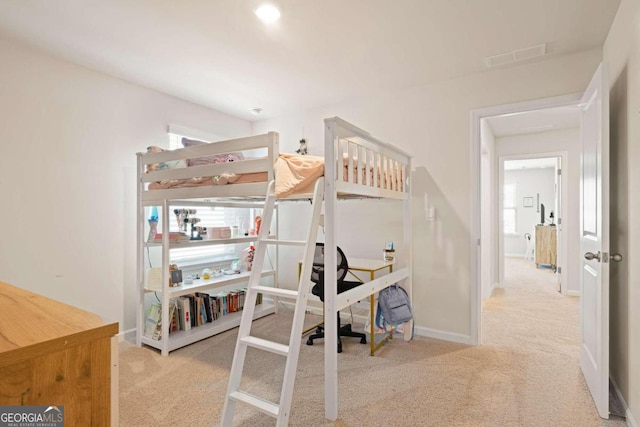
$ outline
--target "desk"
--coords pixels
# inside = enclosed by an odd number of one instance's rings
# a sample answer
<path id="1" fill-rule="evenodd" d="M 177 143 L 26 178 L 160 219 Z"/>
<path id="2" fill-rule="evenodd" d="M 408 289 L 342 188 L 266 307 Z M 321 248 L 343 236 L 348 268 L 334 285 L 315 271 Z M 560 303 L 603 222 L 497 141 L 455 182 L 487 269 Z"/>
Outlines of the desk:
<path id="1" fill-rule="evenodd" d="M 390 274 L 393 270 L 393 261 L 385 261 L 372 259 L 350 258 L 348 261 L 350 272 L 356 271 L 363 272 L 368 272 L 370 276 L 369 279 L 374 281 L 376 272 L 387 269 Z M 370 301 L 370 354 L 372 357 L 377 350 L 392 338 L 393 331 L 391 331 L 382 339 L 377 344 L 375 341 L 375 294 L 373 294 L 369 297 Z M 356 277 L 353 273 L 350 273 Z"/>
<path id="2" fill-rule="evenodd" d="M 351 275 L 360 281 L 363 281 L 353 272 L 358 272 L 369 273 L 369 280 L 374 280 L 377 272 L 385 270 L 388 270 L 389 273 L 393 272 L 393 261 L 386 261 L 373 259 L 353 258 L 348 258 L 349 272 Z M 375 295 L 369 296 L 370 302 L 370 308 L 369 313 L 370 319 L 370 355 L 373 356 L 375 352 L 389 340 L 392 339 L 392 331 L 377 343 L 375 341 Z M 302 263 L 298 261 L 298 277 L 300 277 L 302 265 Z"/>

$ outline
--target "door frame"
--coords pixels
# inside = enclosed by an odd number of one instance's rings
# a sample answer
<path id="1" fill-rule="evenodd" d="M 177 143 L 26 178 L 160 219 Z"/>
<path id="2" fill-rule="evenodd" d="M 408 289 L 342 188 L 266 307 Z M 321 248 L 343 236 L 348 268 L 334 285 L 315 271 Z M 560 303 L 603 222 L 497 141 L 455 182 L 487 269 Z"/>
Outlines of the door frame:
<path id="1" fill-rule="evenodd" d="M 469 267 L 470 281 L 470 311 L 471 327 L 470 332 L 472 345 L 479 345 L 481 341 L 481 324 L 482 304 L 480 268 L 480 250 L 481 212 L 480 205 L 481 183 L 481 119 L 489 117 L 508 114 L 512 114 L 549 108 L 574 105 L 579 104 L 583 94 L 579 93 L 555 97 L 545 98 L 535 100 L 476 109 L 470 112 L 470 192 L 470 263 Z"/>
<path id="2" fill-rule="evenodd" d="M 497 164 L 498 170 L 498 203 L 497 213 L 499 219 L 498 224 L 502 224 L 502 214 L 503 196 L 501 190 L 504 184 L 504 161 L 545 158 L 561 158 L 563 180 L 560 186 L 557 190 L 559 194 L 556 198 L 560 197 L 559 212 L 556 212 L 556 222 L 558 218 L 564 220 L 568 212 L 568 204 L 566 195 L 568 194 L 568 181 L 567 177 L 568 169 L 568 151 L 558 151 L 556 152 L 533 152 L 528 154 L 499 156 Z M 558 245 L 557 252 L 558 266 L 562 267 L 559 274 L 562 294 L 567 294 L 566 288 L 567 256 L 567 239 L 564 224 L 557 225 L 560 231 L 557 236 L 558 238 Z M 503 228 L 498 226 L 498 277 L 500 286 L 504 287 L 505 259 L 505 236 Z"/>

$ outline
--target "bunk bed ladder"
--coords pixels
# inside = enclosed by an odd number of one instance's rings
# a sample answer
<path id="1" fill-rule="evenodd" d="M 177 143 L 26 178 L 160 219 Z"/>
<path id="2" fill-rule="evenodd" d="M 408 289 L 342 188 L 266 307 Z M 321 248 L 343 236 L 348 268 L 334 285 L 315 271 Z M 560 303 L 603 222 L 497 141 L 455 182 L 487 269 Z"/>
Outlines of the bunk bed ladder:
<path id="1" fill-rule="evenodd" d="M 231 426 L 236 402 L 243 402 L 277 419 L 276 426 L 287 426 L 289 418 L 294 386 L 305 313 L 311 285 L 311 269 L 315 249 L 324 193 L 324 178 L 319 178 L 315 185 L 312 206 L 312 214 L 306 241 L 286 241 L 268 238 L 268 226 L 261 227 L 256 244 L 253 265 L 249 281 L 231 369 L 229 383 L 222 414 L 221 426 Z M 284 374 L 279 403 L 272 402 L 239 389 L 242 377 L 245 358 L 248 347 L 279 354 L 286 357 Z M 258 293 L 272 296 L 276 301 L 280 298 L 295 300 L 295 307 L 289 345 L 282 344 L 256 337 L 250 335 L 255 306 Z M 277 286 L 260 286 L 260 280 L 267 244 L 279 244 L 304 246 L 303 262 L 297 291 L 278 288 Z M 263 213 L 263 224 L 270 224 L 275 204 L 273 180 L 269 185 Z"/>

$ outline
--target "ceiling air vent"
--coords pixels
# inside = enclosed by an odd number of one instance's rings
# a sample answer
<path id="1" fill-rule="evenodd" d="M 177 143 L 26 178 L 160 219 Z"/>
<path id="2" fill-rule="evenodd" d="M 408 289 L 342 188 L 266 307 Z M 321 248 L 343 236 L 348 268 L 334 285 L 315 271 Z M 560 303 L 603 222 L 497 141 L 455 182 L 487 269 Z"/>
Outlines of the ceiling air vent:
<path id="1" fill-rule="evenodd" d="M 541 44 L 509 52 L 487 57 L 485 59 L 486 66 L 489 68 L 501 66 L 545 55 L 546 53 L 546 42 Z"/>

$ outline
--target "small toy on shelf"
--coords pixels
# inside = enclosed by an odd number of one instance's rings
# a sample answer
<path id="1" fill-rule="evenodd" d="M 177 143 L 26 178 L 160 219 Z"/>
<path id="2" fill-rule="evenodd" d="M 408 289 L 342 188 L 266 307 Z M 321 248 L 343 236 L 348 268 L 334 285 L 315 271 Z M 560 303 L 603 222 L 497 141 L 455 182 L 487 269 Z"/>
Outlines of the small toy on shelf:
<path id="1" fill-rule="evenodd" d="M 251 245 L 243 251 L 243 255 L 242 260 L 245 266 L 246 271 L 251 271 L 252 267 L 252 263 L 254 258 L 255 248 L 253 245 Z"/>

